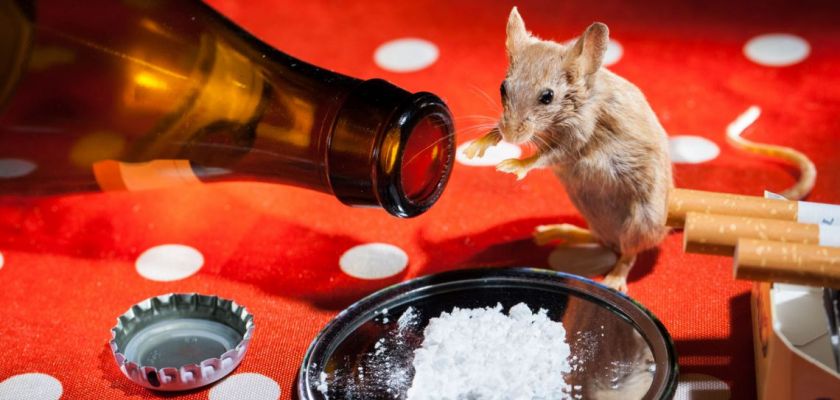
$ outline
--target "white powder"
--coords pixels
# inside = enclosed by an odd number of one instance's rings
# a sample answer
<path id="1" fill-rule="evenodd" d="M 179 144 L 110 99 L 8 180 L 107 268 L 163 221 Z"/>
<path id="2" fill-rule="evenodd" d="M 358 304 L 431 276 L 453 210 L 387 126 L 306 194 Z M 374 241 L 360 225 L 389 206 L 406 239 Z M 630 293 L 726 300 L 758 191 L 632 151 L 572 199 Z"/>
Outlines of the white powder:
<path id="1" fill-rule="evenodd" d="M 565 330 L 562 324 L 550 320 L 542 309 L 534 314 L 523 302 L 512 307 L 508 315 L 503 314 L 501 305 L 492 308 L 464 309 L 455 308 L 451 313 L 444 313 L 428 321 L 423 338 L 419 335 L 422 321 L 421 313 L 412 307 L 407 308 L 400 316 L 386 333 L 374 343 L 370 351 L 359 358 L 350 358 L 345 361 L 350 370 L 335 370 L 330 373 L 320 372 L 316 388 L 327 400 L 329 391 L 341 398 L 384 398 L 418 400 L 539 400 L 581 399 L 580 395 L 571 396 L 570 393 L 580 392 L 581 387 L 573 388 L 564 382 L 564 375 L 572 370 L 575 357 L 570 357 L 570 348 L 565 339 Z M 376 313 L 384 319 L 388 317 L 386 309 Z"/>
<path id="2" fill-rule="evenodd" d="M 440 400 L 444 399 L 483 400 L 540 400 L 571 399 L 571 389 L 562 376 L 572 370 L 569 362 L 570 348 L 565 339 L 566 334 L 562 323 L 551 321 L 543 308 L 534 314 L 523 302 L 511 308 L 509 315 L 505 315 L 500 304 L 493 308 L 461 309 L 455 307 L 451 313 L 442 313 L 440 317 L 431 319 L 424 331 L 424 339 L 421 346 L 415 350 L 413 362 L 415 374 L 407 395 L 407 400 Z"/>
<path id="3" fill-rule="evenodd" d="M 406 311 L 399 317 L 398 322 L 398 330 L 401 335 L 405 330 L 406 328 L 413 327 L 418 321 L 418 316 L 416 310 L 412 307 L 408 307 Z"/>
<path id="4" fill-rule="evenodd" d="M 380 398 L 403 399 L 411 381 L 411 364 L 413 357 L 413 352 L 420 344 L 419 332 L 421 328 L 419 314 L 415 308 L 409 306 L 396 321 L 389 317 L 389 311 L 386 307 L 374 313 L 381 323 L 386 325 L 383 336 L 373 343 L 372 349 L 357 356 L 345 356 L 344 360 L 337 364 L 343 364 L 346 368 L 338 368 L 329 373 L 321 372 L 315 388 L 327 399 L 329 394 L 334 398 L 357 399 Z"/>
<path id="5" fill-rule="evenodd" d="M 319 381 L 317 386 L 316 389 L 324 396 L 325 400 L 329 400 L 328 393 L 329 387 L 327 381 L 327 379 L 328 375 L 324 372 L 320 372 L 319 377 Z"/>

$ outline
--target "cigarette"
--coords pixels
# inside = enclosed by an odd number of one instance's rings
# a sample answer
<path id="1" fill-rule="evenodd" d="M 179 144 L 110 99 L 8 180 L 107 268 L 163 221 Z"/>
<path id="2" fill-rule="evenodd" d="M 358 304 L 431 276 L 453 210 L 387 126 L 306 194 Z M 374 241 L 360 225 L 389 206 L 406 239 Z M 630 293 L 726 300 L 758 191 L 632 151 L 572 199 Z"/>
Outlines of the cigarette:
<path id="1" fill-rule="evenodd" d="M 796 222 L 748 217 L 698 213 L 689 211 L 686 215 L 684 230 L 684 251 L 688 252 L 732 256 L 739 239 L 757 239 L 787 243 L 810 244 L 832 247 L 840 247 L 840 226 L 830 226 L 814 224 L 805 224 Z"/>
<path id="2" fill-rule="evenodd" d="M 739 239 L 736 247 L 734 261 L 734 274 L 736 279 L 781 282 L 821 287 L 829 287 L 840 288 L 840 248 L 835 248 L 823 246 L 776 242 L 752 239 Z"/>
<path id="3" fill-rule="evenodd" d="M 710 214 L 731 215 L 799 222 L 804 223 L 831 225 L 840 225 L 840 205 L 766 198 L 760 197 L 682 189 L 674 189 L 669 192 L 667 225 L 679 228 L 684 226 L 687 212 L 696 212 Z"/>

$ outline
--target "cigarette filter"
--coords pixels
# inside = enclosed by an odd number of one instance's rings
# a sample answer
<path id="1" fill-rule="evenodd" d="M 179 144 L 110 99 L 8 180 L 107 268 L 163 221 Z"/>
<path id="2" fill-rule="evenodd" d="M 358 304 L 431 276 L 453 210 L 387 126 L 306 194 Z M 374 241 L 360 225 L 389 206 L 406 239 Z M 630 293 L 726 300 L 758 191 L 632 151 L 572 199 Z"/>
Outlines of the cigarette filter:
<path id="1" fill-rule="evenodd" d="M 840 225 L 840 205 L 778 199 L 769 199 L 761 197 L 683 189 L 674 189 L 669 193 L 668 206 L 668 216 L 667 225 L 674 227 L 683 227 L 687 212 L 694 212 L 711 214 L 744 216 L 748 217 L 783 220 L 796 222 L 829 225 Z"/>
<path id="2" fill-rule="evenodd" d="M 735 215 L 762 218 L 796 221 L 797 211 L 797 203 L 791 201 L 740 195 L 681 189 L 674 189 L 669 193 L 668 208 L 668 216 L 667 225 L 674 227 L 683 227 L 687 212 L 724 215 Z"/>
<path id="3" fill-rule="evenodd" d="M 689 212 L 686 217 L 684 229 L 684 249 L 687 252 L 723 255 L 732 256 L 739 238 L 758 239 L 788 243 L 811 244 L 833 247 L 840 247 L 840 226 L 830 226 L 814 224 L 805 224 L 796 222 L 748 217 L 698 213 L 694 212 Z"/>
<path id="4" fill-rule="evenodd" d="M 735 278 L 758 281 L 784 282 L 812 286 L 840 288 L 840 248 L 749 239 L 739 239 L 736 247 L 734 261 L 734 270 Z"/>

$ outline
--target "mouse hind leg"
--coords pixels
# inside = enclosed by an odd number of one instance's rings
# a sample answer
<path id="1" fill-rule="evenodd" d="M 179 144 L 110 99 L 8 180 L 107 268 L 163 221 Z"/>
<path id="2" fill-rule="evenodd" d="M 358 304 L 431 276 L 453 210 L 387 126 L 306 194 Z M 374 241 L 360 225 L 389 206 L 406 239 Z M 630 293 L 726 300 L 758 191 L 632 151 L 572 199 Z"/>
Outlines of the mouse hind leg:
<path id="1" fill-rule="evenodd" d="M 536 228 L 534 234 L 534 241 L 539 245 L 545 245 L 551 242 L 559 240 L 563 241 L 561 245 L 573 245 L 580 244 L 599 243 L 596 237 L 588 230 L 574 225 L 563 223 L 564 224 L 541 225 Z"/>
<path id="2" fill-rule="evenodd" d="M 636 255 L 629 255 L 623 254 L 618 260 L 613 268 L 605 277 L 602 282 L 604 285 L 626 294 L 628 290 L 627 281 L 628 275 L 634 264 L 636 259 Z"/>

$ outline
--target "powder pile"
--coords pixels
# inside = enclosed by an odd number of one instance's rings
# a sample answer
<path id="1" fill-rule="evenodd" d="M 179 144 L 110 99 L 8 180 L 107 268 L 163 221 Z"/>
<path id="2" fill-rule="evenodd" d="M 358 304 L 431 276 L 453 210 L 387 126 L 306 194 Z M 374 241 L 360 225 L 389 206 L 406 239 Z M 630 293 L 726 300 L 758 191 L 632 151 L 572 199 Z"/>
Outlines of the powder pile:
<path id="1" fill-rule="evenodd" d="M 575 398 L 569 394 L 571 389 L 562 376 L 572 370 L 569 362 L 570 348 L 565 339 L 566 334 L 562 323 L 551 321 L 543 308 L 534 314 L 525 303 L 519 303 L 510 309 L 509 315 L 505 315 L 500 304 L 492 308 L 462 309 L 455 307 L 451 313 L 444 312 L 439 317 L 431 319 L 425 329 L 422 345 L 414 351 L 413 365 L 415 372 L 411 386 L 407 393 L 407 400 L 469 399 L 474 400 L 550 400 Z"/>
<path id="2" fill-rule="evenodd" d="M 387 325 L 384 335 L 375 342 L 371 351 L 355 356 L 347 355 L 340 364 L 345 368 L 338 368 L 330 373 L 320 372 L 315 388 L 327 400 L 331 400 L 330 393 L 335 394 L 332 398 L 355 399 L 405 399 L 405 393 L 411 382 L 411 365 L 414 349 L 420 346 L 420 315 L 414 307 L 408 307 L 398 319 L 391 318 L 387 307 L 375 312 L 381 324 Z"/>

